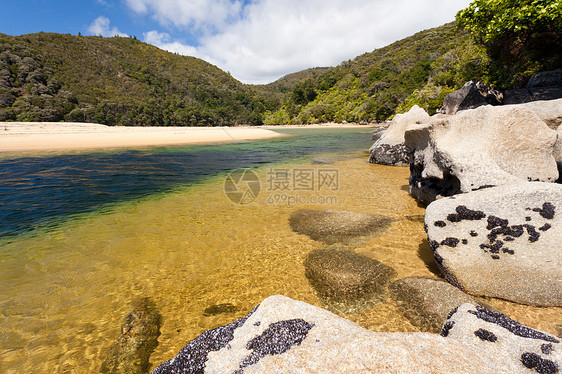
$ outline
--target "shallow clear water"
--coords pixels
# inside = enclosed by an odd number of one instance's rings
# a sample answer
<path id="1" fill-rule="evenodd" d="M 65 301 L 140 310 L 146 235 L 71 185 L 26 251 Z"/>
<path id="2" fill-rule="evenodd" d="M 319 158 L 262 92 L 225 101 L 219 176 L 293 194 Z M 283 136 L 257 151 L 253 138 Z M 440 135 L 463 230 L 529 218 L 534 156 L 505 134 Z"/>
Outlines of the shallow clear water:
<path id="1" fill-rule="evenodd" d="M 51 155 L 9 158 L 0 161 L 0 236 L 10 236 L 31 230 L 38 226 L 48 225 L 60 218 L 64 219 L 71 215 L 100 209 L 101 205 L 133 200 L 156 193 L 172 190 L 176 187 L 201 181 L 209 177 L 238 168 L 255 167 L 264 164 L 286 160 L 321 152 L 339 152 L 368 147 L 369 139 L 366 129 L 353 129 L 295 130 L 287 129 L 282 132 L 300 136 L 256 142 L 246 142 L 222 145 L 163 147 L 137 150 Z"/>
<path id="2" fill-rule="evenodd" d="M 240 166 L 250 166 L 241 161 L 246 151 L 262 186 L 257 200 L 247 204 L 234 204 L 224 192 L 228 164 L 196 180 L 182 179 L 183 172 L 166 174 L 163 161 L 153 162 L 160 176 L 148 182 L 131 195 L 119 198 L 119 191 L 110 199 L 75 210 L 67 206 L 62 213 L 47 226 L 30 224 L 16 235 L 4 236 L 0 254 L 0 373 L 97 372 L 119 334 L 121 324 L 135 298 L 148 296 L 154 300 L 163 317 L 159 344 L 151 358 L 152 367 L 172 357 L 189 341 L 205 330 L 228 323 L 244 315 L 268 295 L 281 294 L 316 305 L 322 305 L 304 275 L 303 263 L 307 253 L 324 245 L 290 230 L 288 218 L 296 209 L 343 209 L 384 215 L 395 219 L 390 228 L 382 234 L 355 246 L 354 250 L 396 268 L 399 277 L 414 275 L 437 277 L 420 218 L 424 212 L 407 193 L 408 169 L 367 164 L 365 151 L 370 144 L 369 135 L 357 130 L 346 130 L 347 134 L 309 134 L 305 137 L 253 143 L 198 148 L 190 146 L 187 153 L 223 151 Z M 389 300 L 359 314 L 345 316 L 363 326 L 378 331 L 417 331 L 402 315 L 394 303 Z M 560 308 L 532 308 L 492 299 L 493 304 L 521 322 L 549 331 L 560 317 Z M 131 157 L 136 160 L 158 154 L 170 155 L 185 154 L 186 147 L 95 154 L 91 157 L 113 159 L 113 170 L 146 169 L 140 162 L 128 162 L 120 169 L 115 160 Z M 312 171 L 314 186 L 290 183 L 284 190 L 278 189 L 271 176 L 281 177 L 285 172 Z M 204 316 L 206 307 L 229 302 L 239 308 L 236 313 Z M 319 185 L 318 174 L 337 171 L 337 184 Z M 271 154 L 272 161 L 256 162 L 255 154 Z M 333 148 L 316 148 L 321 143 L 332 144 Z M 91 165 L 87 168 L 95 176 L 95 168 Z M 314 161 L 323 150 L 323 159 Z M 72 156 L 88 158 L 88 153 Z M 133 188 L 129 187 L 120 192 L 125 194 Z M 300 141 L 303 148 L 295 150 Z M 177 182 L 165 184 L 171 178 Z"/>

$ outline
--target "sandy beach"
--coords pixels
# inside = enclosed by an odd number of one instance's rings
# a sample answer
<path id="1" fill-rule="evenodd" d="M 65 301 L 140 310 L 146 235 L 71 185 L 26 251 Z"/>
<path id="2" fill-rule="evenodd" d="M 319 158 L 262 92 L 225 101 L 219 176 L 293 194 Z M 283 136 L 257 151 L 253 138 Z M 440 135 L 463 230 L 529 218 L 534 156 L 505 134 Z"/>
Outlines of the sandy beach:
<path id="1" fill-rule="evenodd" d="M 266 139 L 287 136 L 264 128 L 246 127 L 114 127 L 88 123 L 36 123 L 0 122 L 0 152 L 47 151 L 73 150 L 103 148 L 156 146 L 219 143 Z"/>

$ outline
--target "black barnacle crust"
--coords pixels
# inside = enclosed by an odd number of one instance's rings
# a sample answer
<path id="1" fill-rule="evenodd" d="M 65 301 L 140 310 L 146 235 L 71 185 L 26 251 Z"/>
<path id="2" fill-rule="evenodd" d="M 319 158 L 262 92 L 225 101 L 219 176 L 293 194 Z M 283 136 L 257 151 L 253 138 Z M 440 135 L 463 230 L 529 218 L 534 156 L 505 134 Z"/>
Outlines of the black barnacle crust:
<path id="1" fill-rule="evenodd" d="M 450 311 L 447 317 L 447 319 L 449 319 L 458 311 L 458 307 L 456 307 Z"/>
<path id="2" fill-rule="evenodd" d="M 539 208 L 531 209 L 535 212 L 537 212 L 544 218 L 549 219 L 553 219 L 555 214 L 555 206 L 549 202 L 545 202 L 542 207 L 543 208 Z"/>
<path id="3" fill-rule="evenodd" d="M 559 343 L 559 340 L 552 336 L 525 326 L 518 322 L 513 320 L 506 316 L 500 313 L 492 311 L 480 306 L 476 306 L 476 311 L 470 310 L 467 312 L 474 315 L 478 318 L 487 322 L 496 324 L 506 329 L 517 336 L 545 341 L 555 343 Z"/>
<path id="4" fill-rule="evenodd" d="M 459 239 L 451 237 L 448 237 L 444 240 L 439 244 L 444 245 L 455 248 L 457 246 L 460 241 Z"/>
<path id="5" fill-rule="evenodd" d="M 483 329 L 479 329 L 473 333 L 483 341 L 496 342 L 498 338 L 497 337 L 495 334 L 487 330 Z"/>
<path id="6" fill-rule="evenodd" d="M 526 225 L 523 226 L 526 228 L 529 235 L 529 241 L 532 242 L 536 242 L 540 237 L 540 233 L 537 232 L 534 226 L 526 224 Z"/>
<path id="7" fill-rule="evenodd" d="M 544 359 L 536 353 L 526 352 L 521 355 L 521 362 L 526 368 L 533 369 L 537 372 L 541 374 L 554 374 L 559 373 L 558 365 L 554 362 L 547 359 Z"/>
<path id="8" fill-rule="evenodd" d="M 547 343 L 549 344 L 542 344 L 541 346 L 541 350 L 543 354 L 547 354 L 547 355 L 552 353 L 554 349 L 552 343 Z"/>
<path id="9" fill-rule="evenodd" d="M 439 243 L 438 242 L 433 240 L 429 240 L 428 243 L 431 249 L 434 251 L 439 247 Z"/>
<path id="10" fill-rule="evenodd" d="M 441 330 L 440 335 L 444 337 L 447 337 L 450 331 L 453 327 L 455 323 L 454 321 L 447 321 L 443 326 Z"/>
<path id="11" fill-rule="evenodd" d="M 243 359 L 240 365 L 240 369 L 234 372 L 236 374 L 242 374 L 245 368 L 254 364 L 267 355 L 279 355 L 289 350 L 294 346 L 299 345 L 304 341 L 309 331 L 314 327 L 314 323 L 309 323 L 302 319 L 294 319 L 276 322 L 271 324 L 261 335 L 257 336 L 247 343 L 246 350 L 253 350 L 250 355 Z"/>
<path id="12" fill-rule="evenodd" d="M 456 214 L 449 214 L 446 219 L 452 222 L 460 222 L 464 220 L 480 220 L 486 217 L 485 213 L 481 211 L 472 210 L 463 205 L 461 205 L 456 207 Z"/>
<path id="13" fill-rule="evenodd" d="M 181 372 L 195 374 L 204 373 L 205 367 L 209 352 L 213 351 L 217 351 L 227 346 L 229 342 L 233 340 L 235 330 L 243 325 L 250 316 L 258 309 L 259 304 L 245 317 L 239 319 L 227 325 L 210 330 L 204 332 L 181 349 L 176 357 L 163 363 L 154 370 L 152 374 L 169 374 Z"/>
<path id="14" fill-rule="evenodd" d="M 496 227 L 504 227 L 508 226 L 509 222 L 507 219 L 502 219 L 498 217 L 494 216 L 489 216 L 487 222 L 488 222 L 487 229 L 490 230 Z"/>
<path id="15" fill-rule="evenodd" d="M 439 227 L 441 228 L 446 226 L 446 223 L 444 221 L 440 220 L 434 222 L 434 226 Z"/>

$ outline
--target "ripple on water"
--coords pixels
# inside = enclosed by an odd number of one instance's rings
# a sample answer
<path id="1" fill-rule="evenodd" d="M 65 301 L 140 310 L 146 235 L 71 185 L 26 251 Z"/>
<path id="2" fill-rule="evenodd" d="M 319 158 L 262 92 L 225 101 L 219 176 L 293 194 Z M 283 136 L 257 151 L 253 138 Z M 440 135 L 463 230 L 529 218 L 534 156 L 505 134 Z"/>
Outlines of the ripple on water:
<path id="1" fill-rule="evenodd" d="M 419 252 L 425 238 L 422 221 L 407 218 L 423 215 L 424 211 L 401 187 L 408 179 L 408 169 L 366 164 L 362 158 L 351 158 L 328 166 L 339 171 L 339 187 L 324 194 L 335 197 L 330 204 L 272 204 L 268 199 L 273 191 L 264 190 L 256 202 L 245 205 L 232 204 L 223 191 L 224 177 L 214 177 L 203 183 L 132 203 L 121 203 L 105 214 L 86 214 L 47 232 L 5 244 L 0 260 L 0 324 L 4 327 L 0 343 L 1 369 L 6 372 L 47 372 L 58 371 L 97 372 L 102 361 L 119 334 L 119 330 L 134 298 L 149 296 L 155 301 L 163 317 L 159 345 L 151 357 L 152 367 L 172 357 L 189 341 L 205 330 L 223 325 L 243 316 L 268 295 L 281 294 L 316 305 L 322 305 L 305 277 L 303 263 L 309 252 L 325 245 L 289 229 L 289 216 L 297 209 L 340 209 L 391 217 L 394 221 L 386 231 L 357 245 L 354 250 L 396 269 L 399 278 L 414 275 L 436 277 Z M 417 331 L 402 315 L 394 303 L 388 300 L 361 314 L 346 316 L 365 327 L 378 331 Z M 506 313 L 526 324 L 548 331 L 560 315 L 560 308 L 536 308 L 500 303 Z M 284 164 L 284 168 L 319 169 L 327 165 L 300 162 Z M 206 313 L 209 307 L 228 304 L 236 306 L 231 313 Z M 266 182 L 270 166 L 256 169 L 261 180 Z M 298 191 L 308 202 L 318 191 Z"/>

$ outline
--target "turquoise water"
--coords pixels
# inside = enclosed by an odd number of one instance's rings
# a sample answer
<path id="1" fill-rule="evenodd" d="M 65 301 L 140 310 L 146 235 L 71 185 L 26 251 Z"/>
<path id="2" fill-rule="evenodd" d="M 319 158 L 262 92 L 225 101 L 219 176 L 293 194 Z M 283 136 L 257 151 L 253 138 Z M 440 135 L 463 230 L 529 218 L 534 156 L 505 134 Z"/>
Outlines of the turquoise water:
<path id="1" fill-rule="evenodd" d="M 0 238 L 19 234 L 30 231 L 37 227 L 44 227 L 76 214 L 93 211 L 108 204 L 134 200 L 152 194 L 199 182 L 207 178 L 239 168 L 248 168 L 322 153 L 345 152 L 368 149 L 371 142 L 367 129 L 285 129 L 279 132 L 290 134 L 295 137 L 261 141 L 219 145 L 162 147 L 139 150 L 132 149 L 106 152 L 34 156 L 5 159 L 0 162 Z"/>

